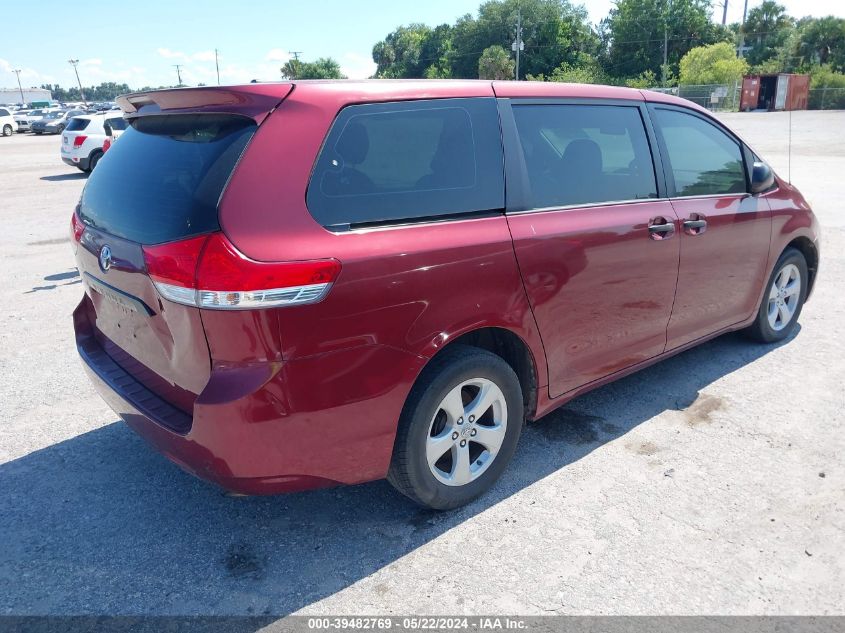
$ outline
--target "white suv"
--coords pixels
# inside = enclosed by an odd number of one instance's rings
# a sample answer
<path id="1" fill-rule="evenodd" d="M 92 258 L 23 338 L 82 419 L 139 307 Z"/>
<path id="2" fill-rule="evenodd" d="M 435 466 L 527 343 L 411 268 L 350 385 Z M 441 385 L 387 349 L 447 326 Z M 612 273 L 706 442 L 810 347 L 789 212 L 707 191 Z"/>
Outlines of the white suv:
<path id="1" fill-rule="evenodd" d="M 85 115 L 77 116 L 70 120 L 62 134 L 61 157 L 66 164 L 76 167 L 85 172 L 91 172 L 103 155 L 103 145 L 106 139 L 115 130 L 123 131 L 126 127 L 126 121 L 122 116 L 122 112 L 110 112 L 105 114 Z"/>
<path id="2" fill-rule="evenodd" d="M 18 125 L 10 111 L 5 108 L 0 108 L 0 133 L 3 136 L 11 136 L 18 129 Z"/>

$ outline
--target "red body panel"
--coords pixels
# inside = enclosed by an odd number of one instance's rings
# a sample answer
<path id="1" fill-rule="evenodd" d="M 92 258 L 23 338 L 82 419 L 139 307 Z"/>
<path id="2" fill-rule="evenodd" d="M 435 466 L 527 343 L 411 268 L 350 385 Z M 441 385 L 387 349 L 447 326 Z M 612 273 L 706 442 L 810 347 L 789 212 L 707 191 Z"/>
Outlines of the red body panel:
<path id="1" fill-rule="evenodd" d="M 768 256 L 771 232 L 771 217 L 768 204 L 765 198 L 744 194 L 738 195 L 675 199 L 671 202 L 680 219 L 706 219 L 706 230 L 699 234 L 683 231 L 680 236 L 681 252 L 677 291 L 667 336 L 669 350 L 700 338 L 711 332 L 743 321 L 756 312 L 759 305 L 758 294 L 768 275 Z"/>
<path id="2" fill-rule="evenodd" d="M 398 420 L 410 389 L 430 358 L 456 338 L 479 328 L 501 328 L 523 341 L 534 363 L 536 402 L 528 405 L 540 416 L 582 392 L 636 370 L 705 339 L 750 323 L 777 255 L 797 236 L 817 242 L 818 225 L 800 194 L 784 182 L 766 195 L 688 200 L 650 200 L 637 203 L 485 216 L 333 233 L 319 225 L 306 209 L 306 189 L 316 156 L 338 111 L 352 103 L 430 98 L 471 97 L 599 98 L 660 101 L 700 109 L 676 97 L 621 88 L 528 82 L 375 81 L 371 82 L 306 82 L 168 91 L 124 97 L 122 107 L 137 116 L 158 112 L 208 111 L 245 113 L 261 123 L 222 195 L 219 218 L 223 232 L 244 255 L 263 262 L 335 258 L 343 267 L 327 296 L 317 304 L 261 310 L 201 310 L 161 300 L 144 271 L 140 246 L 109 239 L 119 263 L 106 280 L 154 308 L 147 322 L 118 312 L 90 290 L 74 315 L 78 346 L 95 385 L 109 404 L 141 435 L 183 468 L 238 492 L 259 494 L 373 480 L 387 473 Z M 76 255 L 80 270 L 98 277 L 96 254 L 105 237 L 89 229 Z M 703 213 L 710 224 L 702 236 L 683 235 L 679 219 Z M 647 224 L 661 217 L 677 224 L 670 239 L 650 239 Z M 184 428 L 168 428 L 161 417 L 188 420 Z"/>
<path id="3" fill-rule="evenodd" d="M 677 233 L 668 239 L 652 240 L 647 227 L 656 217 L 678 224 L 669 201 L 649 201 L 634 204 L 534 212 L 508 216 L 520 267 L 547 352 L 551 396 L 558 396 L 607 375 L 661 354 L 666 346 L 666 325 L 671 314 L 678 270 L 679 242 Z"/>

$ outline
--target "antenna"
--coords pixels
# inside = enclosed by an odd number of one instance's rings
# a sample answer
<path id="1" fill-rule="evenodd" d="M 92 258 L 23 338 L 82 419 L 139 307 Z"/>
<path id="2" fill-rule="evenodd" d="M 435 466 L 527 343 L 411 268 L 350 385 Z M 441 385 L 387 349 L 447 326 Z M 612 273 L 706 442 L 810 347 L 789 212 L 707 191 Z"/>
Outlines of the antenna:
<path id="1" fill-rule="evenodd" d="M 220 85 L 220 75 L 219 68 L 218 53 L 218 49 L 214 48 L 215 58 L 215 62 L 217 78 L 217 84 Z"/>

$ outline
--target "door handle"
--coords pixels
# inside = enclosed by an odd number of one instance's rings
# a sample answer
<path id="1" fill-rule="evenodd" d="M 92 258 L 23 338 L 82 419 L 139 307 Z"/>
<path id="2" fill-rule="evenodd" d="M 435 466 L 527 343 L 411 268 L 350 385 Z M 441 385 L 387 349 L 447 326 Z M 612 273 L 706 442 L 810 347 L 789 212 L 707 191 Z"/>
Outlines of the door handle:
<path id="1" fill-rule="evenodd" d="M 668 239 L 675 233 L 675 223 L 670 221 L 668 223 L 664 218 L 660 217 L 661 218 L 656 218 L 649 223 L 648 229 L 651 239 L 658 240 Z"/>
<path id="2" fill-rule="evenodd" d="M 685 233 L 693 236 L 702 234 L 706 229 L 707 225 L 707 221 L 700 216 L 693 218 L 683 221 L 683 226 Z"/>

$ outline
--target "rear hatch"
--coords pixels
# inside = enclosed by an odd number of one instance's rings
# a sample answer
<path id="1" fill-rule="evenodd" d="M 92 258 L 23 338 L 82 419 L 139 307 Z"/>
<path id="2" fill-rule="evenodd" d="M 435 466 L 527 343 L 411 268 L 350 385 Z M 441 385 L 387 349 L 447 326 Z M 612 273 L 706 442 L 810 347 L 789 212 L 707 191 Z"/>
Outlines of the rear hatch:
<path id="1" fill-rule="evenodd" d="M 156 93 L 141 96 L 150 114 L 137 113 L 140 108 L 124 103 L 125 109 L 130 111 L 129 126 L 90 176 L 74 216 L 74 241 L 77 263 L 88 299 L 85 304 L 94 335 L 108 355 L 130 375 L 167 402 L 190 414 L 196 398 L 210 378 L 210 357 L 198 307 L 164 298 L 150 276 L 151 261 L 162 270 L 179 269 L 183 245 L 195 245 L 219 229 L 217 205 L 239 158 L 257 129 L 260 112 L 215 111 L 213 103 L 201 109 L 179 108 L 171 113 L 155 104 Z M 266 101 L 268 111 L 278 103 L 279 98 Z"/>

